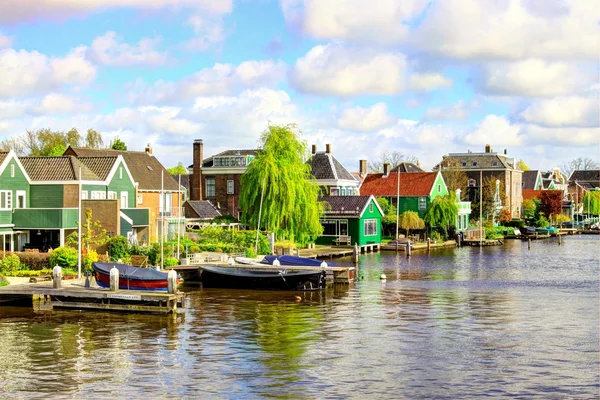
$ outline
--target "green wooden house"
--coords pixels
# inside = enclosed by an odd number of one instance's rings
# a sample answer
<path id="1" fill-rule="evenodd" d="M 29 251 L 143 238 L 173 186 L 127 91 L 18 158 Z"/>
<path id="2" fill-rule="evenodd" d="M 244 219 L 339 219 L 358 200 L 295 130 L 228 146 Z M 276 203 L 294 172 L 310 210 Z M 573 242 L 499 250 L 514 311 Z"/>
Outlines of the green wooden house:
<path id="1" fill-rule="evenodd" d="M 357 244 L 360 246 L 381 243 L 381 220 L 383 216 L 383 212 L 374 196 L 326 196 L 319 200 L 325 202 L 326 209 L 325 214 L 321 221 L 324 230 L 322 235 L 314 243 L 325 245 L 330 245 L 342 243 L 352 245 Z"/>

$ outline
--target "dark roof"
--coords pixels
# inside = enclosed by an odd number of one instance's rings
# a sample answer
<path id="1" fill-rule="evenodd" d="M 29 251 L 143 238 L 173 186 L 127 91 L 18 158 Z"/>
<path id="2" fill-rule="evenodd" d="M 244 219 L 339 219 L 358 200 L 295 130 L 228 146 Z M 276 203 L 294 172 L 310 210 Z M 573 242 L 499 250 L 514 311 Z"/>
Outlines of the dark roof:
<path id="1" fill-rule="evenodd" d="M 522 189 L 525 190 L 534 190 L 535 188 L 536 183 L 538 174 L 538 170 L 530 170 L 528 171 L 524 171 L 522 175 Z"/>
<path id="2" fill-rule="evenodd" d="M 80 147 L 73 147 L 69 146 L 64 154 L 72 154 L 78 157 L 113 157 L 122 155 L 127 166 L 135 182 L 139 184 L 138 189 L 150 191 L 160 191 L 162 187 L 166 191 L 175 191 L 179 190 L 178 184 L 166 170 L 162 164 L 151 154 L 145 152 L 131 151 L 123 151 L 108 149 L 95 149 Z M 164 187 L 161 183 L 161 171 L 164 171 Z"/>
<path id="3" fill-rule="evenodd" d="M 371 196 L 326 196 L 319 199 L 321 201 L 327 202 L 330 206 L 326 206 L 325 213 L 326 216 L 360 217 L 361 212 L 366 206 Z"/>
<path id="4" fill-rule="evenodd" d="M 401 162 L 393 168 L 390 172 L 397 172 L 399 169 L 401 173 L 409 172 L 426 172 L 419 167 L 419 166 L 414 163 L 410 162 Z"/>
<path id="5" fill-rule="evenodd" d="M 414 172 L 412 173 L 400 173 L 400 196 L 429 196 L 436 179 L 438 172 Z M 362 195 L 387 196 L 396 196 L 398 189 L 398 173 L 395 172 L 385 176 L 381 173 L 367 175 L 363 182 L 360 190 Z"/>
<path id="6" fill-rule="evenodd" d="M 576 170 L 572 172 L 569 181 L 587 182 L 600 183 L 600 170 Z"/>
<path id="7" fill-rule="evenodd" d="M 256 156 L 260 150 L 258 149 L 243 149 L 237 150 L 226 150 L 222 152 L 207 158 L 203 159 L 202 167 L 213 167 L 213 162 L 215 157 L 228 156 L 247 156 L 249 155 Z M 193 164 L 188 167 L 189 169 L 193 168 Z"/>
<path id="8" fill-rule="evenodd" d="M 189 200 L 184 204 L 187 204 L 196 215 L 196 217 L 191 217 L 189 218 L 212 219 L 221 216 L 221 214 L 209 201 L 205 200 Z"/>
<path id="9" fill-rule="evenodd" d="M 61 157 L 20 157 L 19 159 L 24 168 L 31 180 L 36 181 L 74 181 L 78 180 L 79 167 L 81 167 L 82 175 L 82 180 L 99 181 L 105 178 L 101 178 L 93 171 L 75 157 L 69 156 L 63 156 Z"/>
<path id="10" fill-rule="evenodd" d="M 78 160 L 92 171 L 102 180 L 106 180 L 115 163 L 117 159 L 117 156 L 113 156 L 109 157 L 78 157 L 77 160 Z"/>
<path id="11" fill-rule="evenodd" d="M 355 177 L 330 153 L 318 152 L 312 155 L 311 159 L 306 162 L 311 166 L 312 174 L 317 180 L 355 180 Z"/>
<path id="12" fill-rule="evenodd" d="M 509 163 L 509 159 L 507 156 L 497 153 L 452 153 L 444 157 L 444 161 L 438 164 L 434 168 L 434 170 L 438 170 L 443 163 L 449 161 L 454 161 L 458 163 L 458 167 L 465 170 L 496 169 L 500 170 L 513 169 L 513 166 Z M 472 164 L 476 162 L 476 166 Z"/>
<path id="13" fill-rule="evenodd" d="M 0 164 L 2 163 L 8 154 L 8 152 L 0 152 Z"/>

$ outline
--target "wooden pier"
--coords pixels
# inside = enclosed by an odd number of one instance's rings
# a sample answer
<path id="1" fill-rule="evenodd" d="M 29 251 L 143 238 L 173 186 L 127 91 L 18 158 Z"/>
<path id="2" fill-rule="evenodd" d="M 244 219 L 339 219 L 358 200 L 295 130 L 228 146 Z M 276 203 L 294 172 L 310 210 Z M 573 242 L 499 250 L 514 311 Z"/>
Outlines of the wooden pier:
<path id="1" fill-rule="evenodd" d="M 120 311 L 162 314 L 173 313 L 184 306 L 184 293 L 179 292 L 172 294 L 162 292 L 131 290 L 120 290 L 112 291 L 108 289 L 96 287 L 85 287 L 83 280 L 76 280 L 70 283 L 63 281 L 61 288 L 54 288 L 52 281 L 46 282 L 4 286 L 0 288 L 0 304 L 8 303 L 30 298 L 34 307 L 38 309 L 66 308 L 75 309 L 88 309 L 108 311 Z"/>

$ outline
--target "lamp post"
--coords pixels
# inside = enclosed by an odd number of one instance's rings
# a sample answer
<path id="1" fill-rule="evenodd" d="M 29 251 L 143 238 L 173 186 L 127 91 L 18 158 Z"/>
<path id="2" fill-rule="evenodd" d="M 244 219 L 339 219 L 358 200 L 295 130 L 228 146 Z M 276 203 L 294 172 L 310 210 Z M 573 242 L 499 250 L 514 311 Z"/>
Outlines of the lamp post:
<path id="1" fill-rule="evenodd" d="M 397 203 L 396 222 L 396 239 L 398 239 L 399 217 L 399 212 L 400 206 L 399 202 L 400 196 L 400 168 L 398 168 L 397 173 Z"/>

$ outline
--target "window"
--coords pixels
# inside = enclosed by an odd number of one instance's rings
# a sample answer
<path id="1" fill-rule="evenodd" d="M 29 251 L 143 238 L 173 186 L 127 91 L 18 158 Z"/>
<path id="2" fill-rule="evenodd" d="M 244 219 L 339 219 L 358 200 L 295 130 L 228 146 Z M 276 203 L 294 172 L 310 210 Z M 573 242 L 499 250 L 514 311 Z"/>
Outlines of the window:
<path id="1" fill-rule="evenodd" d="M 339 190 L 336 186 L 336 188 L 331 188 L 330 191 L 330 195 L 333 196 L 339 196 Z"/>
<path id="2" fill-rule="evenodd" d="M 227 194 L 234 194 L 234 181 L 232 180 L 227 180 Z"/>
<path id="3" fill-rule="evenodd" d="M 143 196 L 142 194 L 138 194 L 137 197 L 137 204 L 142 204 L 143 202 Z"/>
<path id="4" fill-rule="evenodd" d="M 108 194 L 108 199 L 117 199 L 117 192 L 113 191 L 109 191 Z"/>
<path id="5" fill-rule="evenodd" d="M 419 210 L 425 210 L 427 207 L 427 201 L 426 197 L 419 197 Z"/>
<path id="6" fill-rule="evenodd" d="M 441 184 L 438 184 L 438 188 L 437 189 L 438 193 L 441 193 Z"/>
<path id="7" fill-rule="evenodd" d="M 475 167 L 478 165 L 477 162 L 473 161 L 475 162 L 472 162 L 472 166 Z"/>
<path id="8" fill-rule="evenodd" d="M 91 191 L 91 199 L 93 200 L 102 199 L 106 199 L 106 192 L 104 191 Z"/>
<path id="9" fill-rule="evenodd" d="M 87 200 L 88 198 L 88 191 L 86 190 L 82 190 L 81 195 L 82 200 Z"/>
<path id="10" fill-rule="evenodd" d="M 373 236 L 377 235 L 377 220 L 375 219 L 366 219 L 364 222 L 364 235 L 367 236 Z"/>
<path id="11" fill-rule="evenodd" d="M 471 187 L 476 187 L 476 180 L 474 179 L 469 179 L 468 182 L 468 186 Z"/>
<path id="12" fill-rule="evenodd" d="M 207 177 L 206 180 L 206 197 L 215 197 L 215 178 L 213 177 Z"/>
<path id="13" fill-rule="evenodd" d="M 337 221 L 335 220 L 322 220 L 321 223 L 324 229 L 323 230 L 323 236 L 336 236 L 337 234 Z"/>
<path id="14" fill-rule="evenodd" d="M 164 194 L 160 196 L 160 211 L 161 215 L 171 215 L 172 205 L 172 194 L 170 193 L 162 193 Z"/>
<path id="15" fill-rule="evenodd" d="M 466 162 L 462 162 L 462 166 L 465 167 L 467 166 L 467 163 Z"/>
<path id="16" fill-rule="evenodd" d="M 11 177 L 12 179 L 15 175 L 15 168 L 14 164 L 12 165 L 11 166 Z"/>
<path id="17" fill-rule="evenodd" d="M 26 208 L 26 191 L 22 190 L 17 190 L 16 193 L 16 207 L 14 208 Z"/>
<path id="18" fill-rule="evenodd" d="M 372 201 L 369 205 L 369 212 L 372 213 L 373 213 L 374 205 L 373 207 L 373 203 Z"/>
<path id="19" fill-rule="evenodd" d="M 492 166 L 497 166 L 498 165 L 497 161 L 493 161 L 492 164 Z"/>
<path id="20" fill-rule="evenodd" d="M 341 196 L 345 196 L 346 194 L 346 190 L 343 186 L 341 189 Z"/>
<path id="21" fill-rule="evenodd" d="M 120 196 L 120 208 L 128 208 L 128 192 L 126 191 L 121 191 Z"/>
<path id="22" fill-rule="evenodd" d="M 343 236 L 347 236 L 348 234 L 348 221 L 346 220 L 339 220 L 339 235 Z"/>
<path id="23" fill-rule="evenodd" d="M 12 191 L 0 191 L 0 209 L 5 210 L 11 210 L 12 208 Z"/>
<path id="24" fill-rule="evenodd" d="M 119 179 L 123 179 L 122 178 L 123 173 L 122 175 L 123 170 L 122 172 L 122 167 L 120 167 L 119 170 Z"/>

